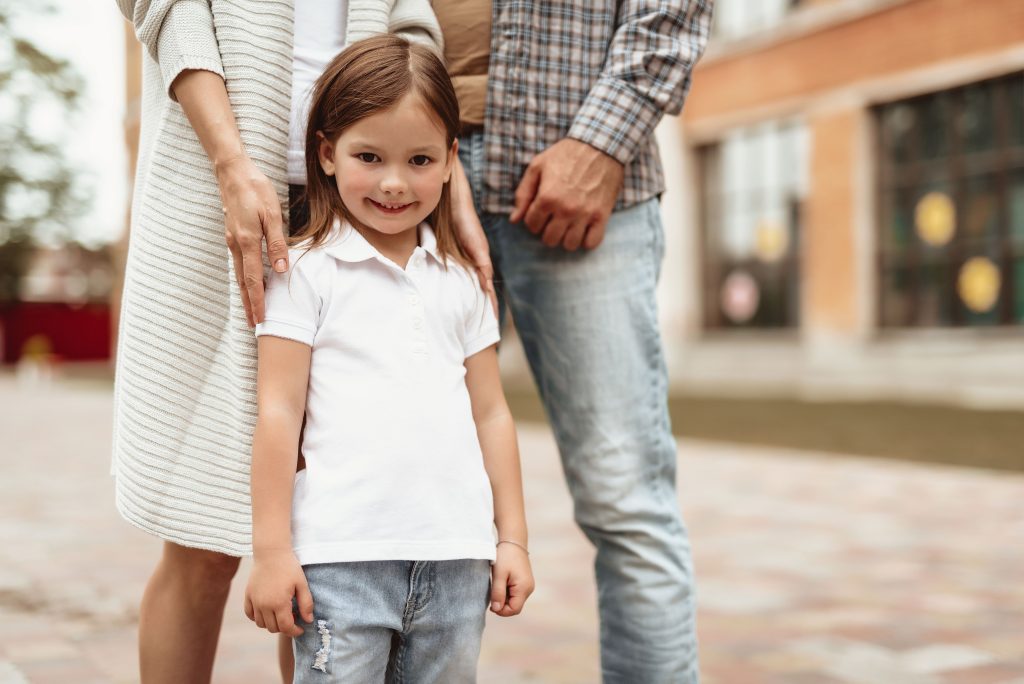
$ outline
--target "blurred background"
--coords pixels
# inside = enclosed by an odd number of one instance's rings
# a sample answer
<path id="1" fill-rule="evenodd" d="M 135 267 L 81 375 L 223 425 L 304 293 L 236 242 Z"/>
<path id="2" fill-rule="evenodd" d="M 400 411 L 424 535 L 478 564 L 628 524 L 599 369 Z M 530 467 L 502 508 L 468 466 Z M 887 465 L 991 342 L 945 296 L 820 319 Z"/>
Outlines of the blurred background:
<path id="1" fill-rule="evenodd" d="M 1024 413 L 1024 3 L 1020 0 L 717 0 L 713 35 L 682 117 L 665 119 L 657 133 L 669 185 L 662 204 L 668 242 L 658 300 L 670 372 L 673 425 L 681 441 L 681 503 L 690 524 L 700 578 L 705 681 L 743 684 L 761 682 L 1024 682 L 1024 590 L 1011 585 L 1023 574 Z M 0 388 L 2 432 L 0 611 L 20 630 L 0 631 L 0 681 L 133 681 L 135 605 L 160 547 L 116 518 L 107 470 L 112 366 L 138 127 L 141 52 L 113 1 L 0 2 Z M 589 548 L 575 530 L 549 431 L 513 334 L 501 352 L 508 393 L 521 427 L 527 483 L 539 565 L 552 579 L 534 621 L 490 631 L 481 681 L 597 682 L 596 628 Z M 271 681 L 266 638 L 230 614 L 216 681 Z"/>

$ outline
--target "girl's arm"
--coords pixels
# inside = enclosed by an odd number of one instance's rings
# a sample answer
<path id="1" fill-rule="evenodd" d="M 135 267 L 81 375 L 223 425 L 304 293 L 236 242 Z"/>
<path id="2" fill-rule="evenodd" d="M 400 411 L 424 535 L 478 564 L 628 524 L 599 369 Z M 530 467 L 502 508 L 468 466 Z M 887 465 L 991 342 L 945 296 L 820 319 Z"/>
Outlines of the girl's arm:
<path id="1" fill-rule="evenodd" d="M 307 622 L 312 622 L 312 599 L 301 568 L 293 552 L 290 527 L 292 498 L 300 433 L 305 406 L 312 348 L 299 342 L 265 335 L 258 338 L 257 404 L 258 415 L 254 437 L 251 470 L 251 483 L 253 534 L 253 568 L 246 591 L 245 612 L 259 627 L 293 636 L 299 636 L 303 630 L 295 624 L 292 609 L 292 598 L 297 596 L 300 613 Z"/>
<path id="2" fill-rule="evenodd" d="M 514 424 L 502 390 L 496 348 L 492 345 L 465 360 L 466 381 L 486 471 L 490 480 L 494 499 L 495 524 L 498 532 L 497 556 L 492 572 L 491 610 L 501 616 L 518 615 L 535 586 L 527 551 L 528 541 L 517 440 Z"/>

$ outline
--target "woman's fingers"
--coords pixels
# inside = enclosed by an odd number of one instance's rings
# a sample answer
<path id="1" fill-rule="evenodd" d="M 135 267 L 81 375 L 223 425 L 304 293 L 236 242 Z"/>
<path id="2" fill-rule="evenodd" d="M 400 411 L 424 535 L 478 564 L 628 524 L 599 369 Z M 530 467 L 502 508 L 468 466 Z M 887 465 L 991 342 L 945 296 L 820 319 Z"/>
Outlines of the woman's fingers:
<path id="1" fill-rule="evenodd" d="M 231 249 L 235 276 L 239 289 L 246 316 L 247 326 L 253 327 L 252 311 L 247 289 L 244 283 L 244 270 L 242 256 L 241 252 L 238 248 L 237 244 L 229 240 L 228 244 Z"/>
<path id="2" fill-rule="evenodd" d="M 282 213 L 280 207 L 275 201 L 269 208 L 269 215 L 264 222 L 264 237 L 266 241 L 268 257 L 274 271 L 281 273 L 286 272 L 288 268 L 288 246 L 284 233 Z"/>
<path id="3" fill-rule="evenodd" d="M 247 307 L 251 312 L 252 325 L 262 322 L 264 317 L 264 303 L 263 270 L 261 254 L 261 244 L 259 240 L 243 242 L 242 258 L 243 278 L 243 301 L 248 298 L 249 306 Z"/>

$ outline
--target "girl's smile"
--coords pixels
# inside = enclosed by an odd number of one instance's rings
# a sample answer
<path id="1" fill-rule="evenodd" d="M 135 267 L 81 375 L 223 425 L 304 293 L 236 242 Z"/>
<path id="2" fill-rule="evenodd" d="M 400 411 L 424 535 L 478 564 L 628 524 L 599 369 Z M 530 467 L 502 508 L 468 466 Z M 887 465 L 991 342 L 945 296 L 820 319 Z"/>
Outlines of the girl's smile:
<path id="1" fill-rule="evenodd" d="M 366 198 L 369 203 L 376 209 L 382 213 L 389 216 L 394 216 L 400 214 L 416 204 L 415 202 L 411 203 L 401 203 L 379 202 L 371 198 Z"/>

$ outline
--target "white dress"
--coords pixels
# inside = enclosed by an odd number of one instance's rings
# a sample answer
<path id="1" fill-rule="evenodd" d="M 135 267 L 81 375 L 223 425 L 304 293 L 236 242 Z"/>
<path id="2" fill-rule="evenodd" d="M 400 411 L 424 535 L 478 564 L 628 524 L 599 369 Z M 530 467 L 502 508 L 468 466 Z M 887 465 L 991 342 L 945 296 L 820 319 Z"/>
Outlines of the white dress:
<path id="1" fill-rule="evenodd" d="M 164 539 L 184 545 L 239 556 L 251 553 L 249 466 L 255 417 L 256 354 L 254 332 L 248 328 L 224 238 L 221 201 L 210 163 L 180 107 L 169 96 L 170 83 L 185 69 L 205 69 L 224 76 L 242 140 L 249 154 L 274 185 L 283 206 L 287 196 L 286 164 L 292 81 L 293 4 L 291 0 L 117 0 L 144 47 L 142 121 L 117 356 L 112 466 L 118 510 L 129 522 Z M 440 49 L 440 33 L 426 0 L 348 0 L 346 23 L 348 42 L 391 30 Z"/>

